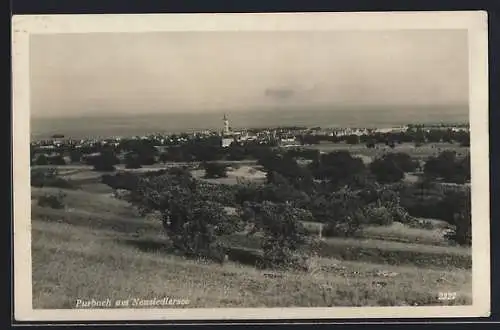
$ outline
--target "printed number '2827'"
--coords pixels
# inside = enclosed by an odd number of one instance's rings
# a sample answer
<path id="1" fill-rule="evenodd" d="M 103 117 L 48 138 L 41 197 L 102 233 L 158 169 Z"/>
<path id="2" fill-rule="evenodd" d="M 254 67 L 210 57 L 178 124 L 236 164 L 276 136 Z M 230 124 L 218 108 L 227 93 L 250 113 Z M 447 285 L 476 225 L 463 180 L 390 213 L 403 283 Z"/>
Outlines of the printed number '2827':
<path id="1" fill-rule="evenodd" d="M 438 297 L 439 300 L 452 300 L 456 299 L 456 292 L 439 292 Z"/>

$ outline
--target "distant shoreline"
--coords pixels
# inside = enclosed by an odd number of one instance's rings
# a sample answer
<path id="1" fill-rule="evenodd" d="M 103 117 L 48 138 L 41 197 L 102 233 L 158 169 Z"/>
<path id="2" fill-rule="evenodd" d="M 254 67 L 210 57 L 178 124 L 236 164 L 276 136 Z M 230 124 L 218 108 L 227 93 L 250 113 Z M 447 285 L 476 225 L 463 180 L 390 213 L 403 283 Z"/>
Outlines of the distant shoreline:
<path id="1" fill-rule="evenodd" d="M 230 121 L 230 126 L 234 129 L 261 129 L 271 127 L 295 126 L 320 127 L 324 129 L 337 128 L 381 128 L 396 127 L 411 124 L 461 124 L 469 122 L 468 108 L 463 106 L 457 107 L 452 106 L 442 107 L 436 106 L 432 108 L 428 107 L 386 108 L 362 108 L 356 111 L 351 108 L 333 110 L 298 110 L 294 108 L 287 112 L 277 111 L 225 111 Z M 88 137 L 127 136 L 141 136 L 155 133 L 170 134 L 208 130 L 220 130 L 224 127 L 222 119 L 224 112 L 192 113 L 147 114 L 111 116 L 113 115 L 75 117 L 32 117 L 30 136 L 35 139 L 49 138 L 52 134 L 61 134 L 75 138 Z"/>

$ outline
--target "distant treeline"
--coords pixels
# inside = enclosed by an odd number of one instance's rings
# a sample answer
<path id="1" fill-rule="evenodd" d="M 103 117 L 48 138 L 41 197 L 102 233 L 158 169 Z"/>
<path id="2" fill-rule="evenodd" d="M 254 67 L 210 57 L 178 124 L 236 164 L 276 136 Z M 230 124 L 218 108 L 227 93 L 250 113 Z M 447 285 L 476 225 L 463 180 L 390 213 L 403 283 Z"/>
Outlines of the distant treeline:
<path id="1" fill-rule="evenodd" d="M 462 146 L 470 146 L 470 133 L 466 131 L 455 131 L 451 129 L 431 129 L 425 130 L 421 128 L 410 128 L 406 131 L 402 132 L 387 132 L 389 133 L 375 132 L 370 134 L 358 135 L 353 134 L 341 136 L 332 136 L 305 134 L 298 137 L 299 141 L 303 144 L 318 144 L 323 141 L 327 141 L 337 143 L 344 142 L 350 144 L 358 144 L 362 143 L 367 145 L 368 148 L 373 147 L 377 144 L 393 145 L 405 143 L 414 143 L 418 145 L 422 145 L 426 143 L 437 143 L 441 142 L 448 143 L 458 143 Z"/>

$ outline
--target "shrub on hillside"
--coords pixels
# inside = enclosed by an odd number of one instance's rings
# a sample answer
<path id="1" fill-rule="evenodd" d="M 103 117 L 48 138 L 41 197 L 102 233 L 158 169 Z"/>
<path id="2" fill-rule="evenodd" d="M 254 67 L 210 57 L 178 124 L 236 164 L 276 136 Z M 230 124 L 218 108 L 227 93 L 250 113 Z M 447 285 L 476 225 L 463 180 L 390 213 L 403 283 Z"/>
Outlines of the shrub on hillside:
<path id="1" fill-rule="evenodd" d="M 364 212 L 368 223 L 376 225 L 385 226 L 391 225 L 393 222 L 393 215 L 390 209 L 385 206 L 369 206 L 365 208 Z"/>
<path id="2" fill-rule="evenodd" d="M 198 182 L 197 187 L 198 192 L 203 199 L 216 202 L 226 206 L 231 206 L 235 207 L 237 205 L 235 197 L 237 186 L 219 184 L 215 184 L 204 182 Z"/>
<path id="3" fill-rule="evenodd" d="M 323 236 L 328 237 L 350 237 L 354 236 L 360 232 L 364 226 L 368 221 L 364 212 L 360 208 L 347 215 L 334 221 L 329 221 L 326 225 L 323 231 Z"/>
<path id="4" fill-rule="evenodd" d="M 251 184 L 242 184 L 235 188 L 234 196 L 236 204 L 242 205 L 245 202 L 250 202 L 261 203 L 267 201 L 277 203 L 289 203 L 295 207 L 304 208 L 311 202 L 310 196 L 305 192 L 297 189 L 291 185 L 286 183 L 278 184 L 270 184 L 260 185 L 249 183 Z"/>
<path id="5" fill-rule="evenodd" d="M 62 192 L 57 193 L 59 194 L 47 194 L 41 195 L 38 199 L 38 205 L 42 207 L 49 207 L 55 209 L 62 209 L 65 207 L 64 204 L 64 199 L 67 195 Z"/>

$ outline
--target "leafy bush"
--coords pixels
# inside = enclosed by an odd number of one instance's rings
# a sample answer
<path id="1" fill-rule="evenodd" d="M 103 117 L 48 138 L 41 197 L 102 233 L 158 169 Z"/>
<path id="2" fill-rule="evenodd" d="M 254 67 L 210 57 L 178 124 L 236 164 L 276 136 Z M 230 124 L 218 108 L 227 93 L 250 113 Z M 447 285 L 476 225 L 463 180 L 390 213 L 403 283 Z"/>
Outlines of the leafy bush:
<path id="1" fill-rule="evenodd" d="M 358 210 L 352 212 L 352 213 L 341 218 L 336 221 L 331 221 L 327 223 L 323 231 L 323 236 L 328 237 L 350 237 L 354 236 L 358 233 L 368 221 L 365 214 L 362 210 L 358 209 Z"/>
<path id="2" fill-rule="evenodd" d="M 200 193 L 198 184 L 190 174 L 181 172 L 176 174 L 167 173 L 163 175 L 151 177 L 141 177 L 137 188 L 132 192 L 130 201 L 144 213 L 159 211 L 161 215 L 163 226 L 175 249 L 187 256 L 209 258 L 220 261 L 224 254 L 224 247 L 218 239 L 222 236 L 238 230 L 237 218 L 228 216 L 222 204 L 206 199 L 204 194 Z"/>
<path id="3" fill-rule="evenodd" d="M 49 207 L 55 209 L 62 209 L 65 207 L 63 201 L 66 196 L 67 195 L 62 192 L 57 193 L 59 194 L 45 194 L 39 197 L 38 200 L 38 205 L 42 207 Z"/>
<path id="4" fill-rule="evenodd" d="M 323 194 L 319 196 L 315 196 L 310 207 L 311 212 L 314 218 L 318 221 L 325 223 L 324 233 L 324 237 L 339 236 L 347 237 L 355 235 L 360 229 L 361 230 L 367 219 L 363 210 L 364 203 L 358 194 L 349 189 L 343 189 L 337 192 L 328 194 Z"/>
<path id="5" fill-rule="evenodd" d="M 296 208 L 287 203 L 279 204 L 267 202 L 261 203 L 245 203 L 241 212 L 241 216 L 244 221 L 254 225 L 253 233 L 262 231 L 264 236 L 262 240 L 263 258 L 261 266 L 267 268 L 280 268 L 301 267 L 303 259 L 301 255 L 302 250 L 306 244 L 307 233 L 301 221 L 311 220 L 311 214 L 305 210 Z"/>
<path id="6" fill-rule="evenodd" d="M 372 207 L 368 207 L 363 211 L 365 212 L 365 216 L 370 224 L 372 224 L 384 226 L 391 225 L 393 222 L 393 215 L 390 209 L 389 209 L 385 206 L 370 206 Z"/>

